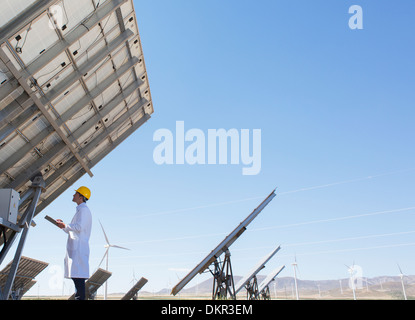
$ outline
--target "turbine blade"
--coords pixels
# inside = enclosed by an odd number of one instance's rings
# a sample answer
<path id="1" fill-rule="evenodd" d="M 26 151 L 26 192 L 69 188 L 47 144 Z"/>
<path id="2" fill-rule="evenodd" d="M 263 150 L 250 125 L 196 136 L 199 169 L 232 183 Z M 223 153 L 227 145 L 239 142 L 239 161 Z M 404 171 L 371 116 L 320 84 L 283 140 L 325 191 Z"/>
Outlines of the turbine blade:
<path id="1" fill-rule="evenodd" d="M 110 245 L 109 241 L 106 234 L 104 229 L 100 221 L 99 222 L 100 224 L 103 232 L 104 234 L 105 239 L 108 245 Z"/>
<path id="2" fill-rule="evenodd" d="M 109 246 L 106 250 L 106 251 L 103 257 L 98 266 L 98 269 L 100 267 L 103 261 L 107 255 L 108 254 Z"/>
<path id="3" fill-rule="evenodd" d="M 123 247 L 116 245 L 111 245 L 111 247 L 118 248 L 126 250 L 130 250 L 131 249 Z"/>
<path id="4" fill-rule="evenodd" d="M 355 266 L 349 266 L 345 264 L 346 267 L 348 272 L 349 272 L 351 275 L 354 271 L 353 267 Z"/>
<path id="5" fill-rule="evenodd" d="M 398 263 L 397 265 L 399 269 L 401 275 L 402 274 L 403 276 L 403 273 Z"/>

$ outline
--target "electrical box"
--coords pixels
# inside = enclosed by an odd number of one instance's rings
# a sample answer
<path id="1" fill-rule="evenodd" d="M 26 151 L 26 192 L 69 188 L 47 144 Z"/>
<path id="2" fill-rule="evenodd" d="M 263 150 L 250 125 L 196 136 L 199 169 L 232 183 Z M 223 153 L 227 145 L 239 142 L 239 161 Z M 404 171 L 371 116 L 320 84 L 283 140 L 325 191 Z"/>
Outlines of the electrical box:
<path id="1" fill-rule="evenodd" d="M 17 222 L 18 210 L 19 205 L 20 197 L 19 193 L 13 189 L 0 189 L 0 224 L 7 222 L 14 224 L 18 223 Z"/>

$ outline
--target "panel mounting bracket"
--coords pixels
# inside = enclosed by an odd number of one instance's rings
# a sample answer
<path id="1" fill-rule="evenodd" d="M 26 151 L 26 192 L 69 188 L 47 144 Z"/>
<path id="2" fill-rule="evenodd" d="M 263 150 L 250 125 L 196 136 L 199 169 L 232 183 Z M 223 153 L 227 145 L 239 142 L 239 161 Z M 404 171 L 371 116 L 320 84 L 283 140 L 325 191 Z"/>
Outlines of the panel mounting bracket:
<path id="1" fill-rule="evenodd" d="M 26 240 L 36 208 L 38 202 L 41 194 L 44 191 L 45 185 L 42 175 L 38 175 L 33 178 L 31 188 L 34 189 L 32 201 L 20 219 L 18 224 L 23 231 L 19 241 L 8 277 L 5 285 L 1 291 L 0 289 L 0 300 L 8 300 L 10 296 L 13 285 L 19 265 L 23 250 Z M 4 242 L 2 250 L 0 252 L 0 265 L 7 254 L 9 250 L 16 238 L 18 232 L 13 230 L 10 235 L 8 239 Z M 5 233 L 5 230 L 2 231 Z"/>

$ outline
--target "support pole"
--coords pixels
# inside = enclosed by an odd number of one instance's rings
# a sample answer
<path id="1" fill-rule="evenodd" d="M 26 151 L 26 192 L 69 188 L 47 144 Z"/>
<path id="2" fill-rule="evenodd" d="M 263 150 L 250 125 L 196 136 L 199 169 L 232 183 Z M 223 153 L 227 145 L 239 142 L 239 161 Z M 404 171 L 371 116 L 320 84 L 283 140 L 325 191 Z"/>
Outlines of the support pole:
<path id="1" fill-rule="evenodd" d="M 21 257 L 26 240 L 29 229 L 33 218 L 40 195 L 44 189 L 45 183 L 41 175 L 37 176 L 33 179 L 31 187 L 34 188 L 34 193 L 33 198 L 30 204 L 25 213 L 19 222 L 20 227 L 23 228 L 23 231 L 19 241 L 7 280 L 2 292 L 0 292 L 0 300 L 8 300 L 10 295 L 19 265 Z"/>
<path id="2" fill-rule="evenodd" d="M 248 283 L 246 286 L 247 294 L 247 300 L 258 300 L 259 293 L 258 292 L 258 284 L 256 274 Z"/>
<path id="3" fill-rule="evenodd" d="M 265 287 L 261 293 L 262 300 L 271 300 L 270 291 L 269 286 L 268 286 L 266 287 Z"/>
<path id="4" fill-rule="evenodd" d="M 215 265 L 213 288 L 212 295 L 212 300 L 223 300 L 228 299 L 228 293 L 230 299 L 235 300 L 236 295 L 235 293 L 235 289 L 232 270 L 230 257 L 231 255 L 228 249 L 225 252 L 225 257 L 223 262 L 221 265 L 216 259 L 214 263 Z"/>

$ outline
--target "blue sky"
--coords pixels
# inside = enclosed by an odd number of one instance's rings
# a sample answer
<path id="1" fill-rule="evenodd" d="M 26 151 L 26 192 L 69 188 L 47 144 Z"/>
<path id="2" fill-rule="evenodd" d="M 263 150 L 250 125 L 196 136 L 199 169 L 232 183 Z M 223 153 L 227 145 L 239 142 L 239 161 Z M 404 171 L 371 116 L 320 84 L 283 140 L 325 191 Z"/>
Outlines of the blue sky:
<path id="1" fill-rule="evenodd" d="M 105 242 L 98 220 L 102 223 L 111 242 L 132 249 L 128 251 L 110 249 L 110 270 L 114 273 L 109 282 L 109 292 L 126 292 L 132 285 L 133 270 L 137 279 L 144 275 L 149 281 L 143 290 L 155 291 L 173 286 L 195 266 L 277 186 L 277 196 L 231 248 L 234 274 L 243 276 L 264 256 L 280 244 L 282 248 L 261 273 L 265 275 L 280 265 L 287 265 L 280 277 L 293 275 L 291 264 L 296 254 L 302 279 L 337 279 L 349 277 L 345 265 L 355 263 L 363 269 L 363 276 L 398 275 L 397 262 L 406 274 L 415 274 L 413 251 L 415 246 L 415 152 L 413 146 L 415 109 L 413 36 L 415 4 L 409 1 L 322 1 L 229 0 L 223 1 L 158 0 L 150 1 L 135 0 L 135 5 L 155 112 L 150 120 L 93 169 L 94 177 L 85 176 L 34 219 L 38 225 L 30 232 L 24 255 L 51 263 L 50 267 L 42 273 L 31 294 L 62 294 L 62 280 L 57 281 L 65 253 L 66 235 L 43 219 L 46 214 L 69 222 L 76 210 L 71 201 L 74 187 L 85 185 L 92 189 L 92 197 L 89 203 L 94 219 L 91 240 L 91 271 L 95 270 L 103 255 Z M 162 127 L 175 132 L 176 121 L 184 121 L 185 129 L 197 128 L 207 133 L 208 129 L 261 129 L 261 172 L 254 176 L 242 176 L 242 165 L 155 165 L 152 152 L 159 143 L 152 140 L 154 132 Z M 364 30 L 349 29 L 349 7 L 355 4 L 362 6 Z M 65 280 L 65 295 L 73 292 L 72 281 Z M 210 276 L 198 275 L 188 287 Z"/>

